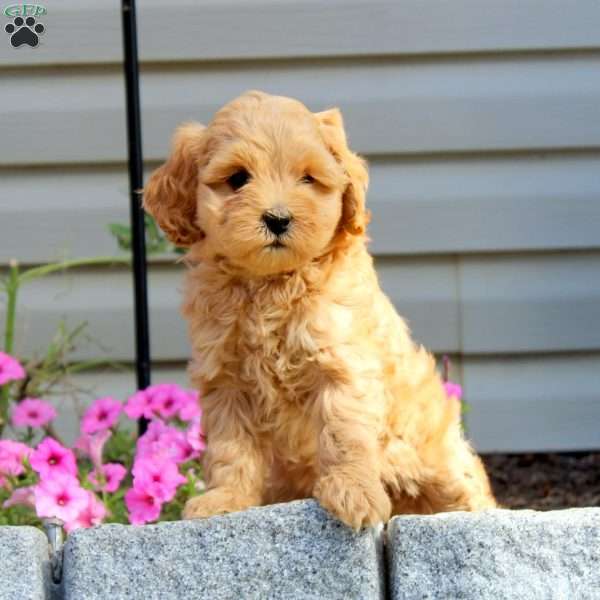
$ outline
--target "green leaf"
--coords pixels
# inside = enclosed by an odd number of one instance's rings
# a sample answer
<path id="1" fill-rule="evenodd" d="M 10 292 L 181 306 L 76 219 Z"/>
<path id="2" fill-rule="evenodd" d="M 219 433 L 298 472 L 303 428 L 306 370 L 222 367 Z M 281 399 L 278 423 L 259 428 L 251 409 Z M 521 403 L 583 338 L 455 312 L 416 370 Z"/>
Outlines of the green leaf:
<path id="1" fill-rule="evenodd" d="M 116 223 L 112 223 L 108 225 L 110 233 L 116 238 L 119 248 L 123 250 L 130 250 L 131 248 L 132 237 L 131 228 L 126 225 Z"/>
<path id="2" fill-rule="evenodd" d="M 135 451 L 136 436 L 131 432 L 120 429 L 115 431 L 104 447 L 104 456 L 106 462 L 120 462 L 129 469 L 133 462 L 133 458 Z"/>
<path id="3" fill-rule="evenodd" d="M 150 215 L 146 214 L 144 216 L 146 249 L 147 255 L 169 253 L 184 254 L 185 248 L 179 248 L 174 245 L 167 239 L 154 220 Z M 111 233 L 116 239 L 121 250 L 131 250 L 132 238 L 132 231 L 129 225 L 113 223 L 108 225 Z"/>

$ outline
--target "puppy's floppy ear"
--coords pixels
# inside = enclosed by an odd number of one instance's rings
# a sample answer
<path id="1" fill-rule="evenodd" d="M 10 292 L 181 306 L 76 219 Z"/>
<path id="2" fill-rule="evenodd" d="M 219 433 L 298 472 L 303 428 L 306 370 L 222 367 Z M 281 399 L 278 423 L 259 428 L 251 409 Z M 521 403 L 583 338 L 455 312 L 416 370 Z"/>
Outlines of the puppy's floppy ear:
<path id="1" fill-rule="evenodd" d="M 205 126 L 192 122 L 180 126 L 173 137 L 171 153 L 166 162 L 153 172 L 144 190 L 144 207 L 156 220 L 160 227 L 171 241 L 178 246 L 189 246 L 205 237 L 196 223 L 196 209 L 199 161 L 203 154 L 205 143 Z"/>
<path id="2" fill-rule="evenodd" d="M 354 235 L 364 234 L 369 217 L 365 207 L 365 196 L 368 183 L 368 174 L 365 161 L 351 151 L 348 147 L 341 113 L 339 109 L 334 108 L 315 114 L 319 123 L 322 136 L 330 151 L 343 168 L 348 176 L 348 184 L 344 193 L 343 202 L 342 224 L 345 230 Z"/>

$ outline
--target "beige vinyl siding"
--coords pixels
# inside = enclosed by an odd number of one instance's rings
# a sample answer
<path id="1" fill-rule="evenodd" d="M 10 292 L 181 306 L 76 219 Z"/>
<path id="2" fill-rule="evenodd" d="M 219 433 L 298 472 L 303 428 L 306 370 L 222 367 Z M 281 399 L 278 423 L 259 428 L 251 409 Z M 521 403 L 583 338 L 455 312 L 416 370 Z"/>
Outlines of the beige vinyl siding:
<path id="1" fill-rule="evenodd" d="M 142 66 L 143 139 L 148 171 L 164 159 L 173 127 L 185 119 L 207 120 L 218 106 L 251 87 L 298 97 L 314 110 L 340 105 L 353 148 L 367 156 L 371 166 L 371 243 L 383 286 L 411 326 L 417 338 L 437 352 L 455 355 L 455 376 L 461 380 L 472 409 L 468 417 L 469 432 L 480 451 L 600 448 L 600 57 L 600 3 L 596 0 L 467 0 L 345 1 L 205 0 L 173 4 L 163 0 L 141 0 L 138 4 Z M 106 225 L 128 219 L 124 99 L 118 2 L 47 2 L 46 31 L 39 49 L 0 47 L 0 270 L 12 256 L 29 265 L 64 257 L 117 253 Z M 131 278 L 124 267 L 79 270 L 34 281 L 22 290 L 17 347 L 26 354 L 46 342 L 62 316 L 74 324 L 85 320 L 100 346 L 92 344 L 77 350 L 80 359 L 106 355 L 131 363 L 134 353 Z M 177 311 L 182 269 L 163 256 L 152 263 L 150 278 L 153 356 L 157 362 L 156 378 L 185 377 L 184 368 L 189 352 L 184 325 Z M 116 372 L 82 377 L 100 392 L 124 396 L 135 383 L 131 373 Z"/>

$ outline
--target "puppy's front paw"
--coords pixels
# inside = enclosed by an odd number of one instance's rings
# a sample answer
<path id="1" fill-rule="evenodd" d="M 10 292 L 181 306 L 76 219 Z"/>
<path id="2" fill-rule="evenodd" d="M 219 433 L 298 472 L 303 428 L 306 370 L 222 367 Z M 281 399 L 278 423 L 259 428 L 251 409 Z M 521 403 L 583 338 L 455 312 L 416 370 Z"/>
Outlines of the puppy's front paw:
<path id="1" fill-rule="evenodd" d="M 344 523 L 356 530 L 366 526 L 371 526 L 389 519 L 391 512 L 391 504 L 388 496 L 383 486 L 379 480 L 358 480 L 340 470 L 332 470 L 318 480 L 314 490 L 314 495 L 319 501 L 321 505 Z"/>
<path id="2" fill-rule="evenodd" d="M 194 497 L 187 501 L 183 510 L 182 515 L 184 519 L 196 519 L 209 517 L 243 510 L 253 505 L 252 501 L 248 499 L 238 497 L 230 490 L 226 488 L 215 488 L 200 496 Z"/>

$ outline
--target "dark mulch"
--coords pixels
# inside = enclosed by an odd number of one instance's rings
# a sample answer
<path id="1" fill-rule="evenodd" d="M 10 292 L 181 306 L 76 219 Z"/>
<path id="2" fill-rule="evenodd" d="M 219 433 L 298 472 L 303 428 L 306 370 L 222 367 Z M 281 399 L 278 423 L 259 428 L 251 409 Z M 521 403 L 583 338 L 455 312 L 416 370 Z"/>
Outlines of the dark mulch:
<path id="1" fill-rule="evenodd" d="M 528 508 L 540 510 L 558 509 L 571 507 L 600 506 L 600 452 L 521 454 L 512 455 L 498 454 L 483 456 L 492 484 L 498 502 L 506 508 Z"/>

